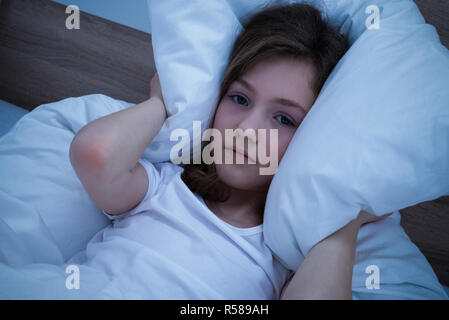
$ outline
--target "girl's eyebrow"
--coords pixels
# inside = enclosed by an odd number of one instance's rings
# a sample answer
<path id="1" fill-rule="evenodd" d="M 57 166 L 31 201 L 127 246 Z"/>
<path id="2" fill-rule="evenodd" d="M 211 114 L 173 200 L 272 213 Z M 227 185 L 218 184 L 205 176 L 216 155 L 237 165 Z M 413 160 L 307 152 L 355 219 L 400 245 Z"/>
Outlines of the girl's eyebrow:
<path id="1" fill-rule="evenodd" d="M 300 109 L 305 113 L 307 113 L 305 108 L 300 104 L 297 102 L 288 99 L 276 97 L 277 98 L 273 98 L 270 102 L 276 103 L 282 105 L 289 107 L 299 108 Z M 250 83 L 242 78 L 241 78 L 234 81 L 241 84 L 249 90 L 253 92 L 257 92 L 256 91 Z"/>

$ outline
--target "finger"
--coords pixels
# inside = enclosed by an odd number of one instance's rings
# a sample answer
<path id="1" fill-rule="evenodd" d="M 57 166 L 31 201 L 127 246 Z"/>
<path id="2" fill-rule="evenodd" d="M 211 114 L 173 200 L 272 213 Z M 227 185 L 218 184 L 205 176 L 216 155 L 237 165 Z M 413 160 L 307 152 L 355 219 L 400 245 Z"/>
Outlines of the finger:
<path id="1" fill-rule="evenodd" d="M 377 216 L 377 217 L 376 221 L 385 219 L 386 218 L 392 215 L 393 213 L 392 211 L 391 213 L 383 214 L 385 215 Z"/>

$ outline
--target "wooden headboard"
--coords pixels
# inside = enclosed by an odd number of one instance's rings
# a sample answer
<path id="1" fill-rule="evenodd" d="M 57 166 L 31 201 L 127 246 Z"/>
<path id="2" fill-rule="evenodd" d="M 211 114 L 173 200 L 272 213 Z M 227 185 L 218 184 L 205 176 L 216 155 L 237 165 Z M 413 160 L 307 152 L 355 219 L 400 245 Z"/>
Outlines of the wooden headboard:
<path id="1" fill-rule="evenodd" d="M 46 0 L 2 0 L 0 6 L 0 98 L 31 111 L 39 105 L 71 97 L 97 93 L 101 93 L 120 100 L 137 103 L 149 98 L 149 82 L 155 71 L 151 39 L 152 35 L 82 12 L 80 29 L 69 30 L 65 28 L 66 13 L 63 5 Z M 411 239 L 422 251 L 434 269 L 441 283 L 449 285 L 449 197 L 444 197 L 400 210 L 402 214 L 402 225 Z M 449 0 L 415 0 L 427 22 L 436 27 L 442 43 L 449 48 Z"/>
<path id="2" fill-rule="evenodd" d="M 86 13 L 81 12 L 79 29 L 68 30 L 65 26 L 65 21 L 68 16 L 65 12 L 65 6 L 48 0 L 2 0 L 0 8 L 0 99 L 6 100 L 18 106 L 31 110 L 40 105 L 66 98 L 96 93 L 101 93 L 116 99 L 138 103 L 148 98 L 149 92 L 149 81 L 155 72 L 151 35 Z"/>

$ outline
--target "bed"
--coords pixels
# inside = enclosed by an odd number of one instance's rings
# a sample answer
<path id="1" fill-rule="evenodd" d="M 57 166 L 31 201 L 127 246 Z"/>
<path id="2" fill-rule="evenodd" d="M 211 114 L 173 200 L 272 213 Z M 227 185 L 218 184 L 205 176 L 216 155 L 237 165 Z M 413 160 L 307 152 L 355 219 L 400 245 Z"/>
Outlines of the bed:
<path id="1" fill-rule="evenodd" d="M 22 115 L 40 105 L 70 97 L 74 97 L 97 93 L 104 94 L 113 98 L 136 103 L 148 98 L 150 80 L 155 71 L 150 34 L 86 13 L 81 12 L 82 26 L 78 31 L 61 28 L 66 22 L 65 6 L 48 0 L 1 0 L 0 6 L 0 99 L 6 101 L 6 105 L 0 105 L 0 113 L 5 120 L 6 114 L 11 115 L 7 120 L 12 122 Z M 443 285 L 449 286 L 449 195 L 400 210 L 402 217 L 402 225 L 411 239 L 423 252 Z M 427 22 L 435 26 L 444 45 L 449 48 L 449 3 L 444 0 L 415 0 Z M 20 111 L 13 111 L 15 106 L 21 107 Z M 66 85 L 69 80 L 70 86 Z"/>

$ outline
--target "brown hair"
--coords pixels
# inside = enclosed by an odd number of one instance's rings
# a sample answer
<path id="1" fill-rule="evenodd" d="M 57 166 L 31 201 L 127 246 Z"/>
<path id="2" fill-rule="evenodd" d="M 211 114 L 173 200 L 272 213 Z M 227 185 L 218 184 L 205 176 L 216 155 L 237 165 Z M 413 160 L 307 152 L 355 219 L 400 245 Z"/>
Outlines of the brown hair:
<path id="1" fill-rule="evenodd" d="M 335 30 L 323 19 L 319 10 L 308 4 L 295 3 L 295 4 L 271 6 L 255 14 L 247 20 L 241 33 L 237 38 L 232 49 L 226 69 L 221 83 L 218 101 L 215 110 L 233 82 L 243 75 L 259 62 L 279 57 L 291 58 L 310 61 L 314 65 L 316 72 L 314 81 L 311 85 L 317 96 L 326 79 L 335 66 L 348 49 L 349 45 L 346 38 Z M 199 164 L 187 164 L 181 165 L 184 169 L 181 178 L 191 191 L 198 194 L 207 200 L 216 201 L 226 201 L 229 196 L 229 187 L 222 182 L 217 175 L 214 163 L 209 165 L 202 162 Z M 203 143 L 201 150 L 205 147 Z"/>

